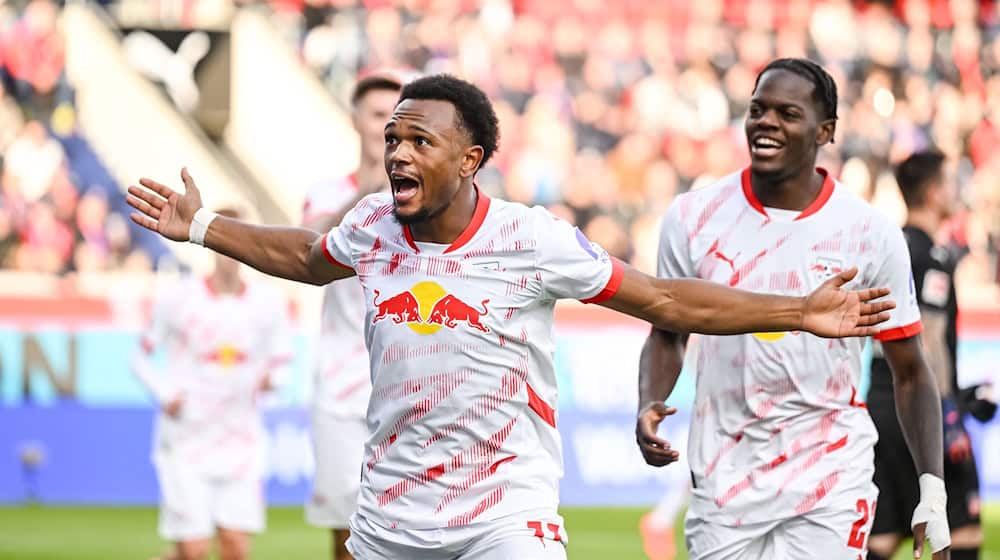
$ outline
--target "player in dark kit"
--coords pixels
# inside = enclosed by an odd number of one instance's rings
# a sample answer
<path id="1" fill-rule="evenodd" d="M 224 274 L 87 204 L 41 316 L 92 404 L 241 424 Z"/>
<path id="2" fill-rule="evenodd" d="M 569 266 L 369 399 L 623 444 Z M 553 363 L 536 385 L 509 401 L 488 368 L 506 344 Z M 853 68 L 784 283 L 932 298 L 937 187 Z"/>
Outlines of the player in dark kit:
<path id="1" fill-rule="evenodd" d="M 969 413 L 982 422 L 991 420 L 997 405 L 984 397 L 985 387 L 958 388 L 956 370 L 957 323 L 958 309 L 954 279 L 957 258 L 944 247 L 936 246 L 932 237 L 951 214 L 957 198 L 954 182 L 944 170 L 944 155 L 926 150 L 912 155 L 897 167 L 896 178 L 909 211 L 907 223 L 903 229 L 911 259 L 914 288 L 920 307 L 924 329 L 921 340 L 936 377 L 941 395 L 944 426 L 944 477 L 948 498 L 947 511 L 952 543 L 951 557 L 955 560 L 973 560 L 978 558 L 982 537 L 979 514 L 979 481 L 968 435 L 963 428 L 963 417 Z M 917 476 L 897 420 L 892 377 L 882 346 L 876 342 L 868 398 L 868 409 L 879 433 L 879 440 L 875 450 L 875 481 L 881 490 L 869 543 L 869 560 L 891 558 L 903 537 L 910 534 L 909 516 L 918 500 Z"/>

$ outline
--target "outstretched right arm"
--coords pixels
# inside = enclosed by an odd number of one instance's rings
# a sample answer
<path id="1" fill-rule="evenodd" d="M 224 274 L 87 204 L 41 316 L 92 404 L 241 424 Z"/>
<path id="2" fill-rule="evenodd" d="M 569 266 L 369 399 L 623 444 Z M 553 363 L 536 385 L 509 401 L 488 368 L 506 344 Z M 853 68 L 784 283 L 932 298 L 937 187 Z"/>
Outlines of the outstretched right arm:
<path id="1" fill-rule="evenodd" d="M 354 275 L 353 269 L 334 260 L 325 250 L 325 236 L 303 228 L 253 225 L 239 220 L 217 216 L 210 223 L 204 238 L 204 246 L 233 258 L 269 275 L 315 285 L 324 285 L 332 281 Z M 200 192 L 185 168 L 180 174 L 186 188 L 183 195 L 164 185 L 150 179 L 139 180 L 142 187 L 129 186 L 127 202 L 138 211 L 130 215 L 134 222 L 171 240 L 188 242 L 190 229 L 196 213 L 202 206 Z"/>

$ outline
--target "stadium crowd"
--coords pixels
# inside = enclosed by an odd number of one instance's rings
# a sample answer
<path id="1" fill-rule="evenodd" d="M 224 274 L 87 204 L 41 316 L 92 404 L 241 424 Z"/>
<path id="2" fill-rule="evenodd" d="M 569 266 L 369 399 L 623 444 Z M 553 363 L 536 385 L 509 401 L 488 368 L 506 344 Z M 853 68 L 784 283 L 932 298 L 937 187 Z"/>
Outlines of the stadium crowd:
<path id="1" fill-rule="evenodd" d="M 58 5 L 48 0 L 32 0 L 22 4 L 21 9 L 0 2 L 0 184 L 0 268 L 57 274 L 114 270 L 149 271 L 165 249 L 156 239 L 143 235 L 128 222 L 119 188 L 86 140 L 77 130 L 72 91 L 65 74 L 65 48 L 57 26 Z"/>
<path id="2" fill-rule="evenodd" d="M 852 188 L 901 222 L 905 211 L 890 169 L 914 150 L 934 145 L 949 155 L 962 186 L 963 210 L 950 229 L 953 242 L 970 250 L 964 281 L 995 284 L 1000 243 L 1000 156 L 994 148 L 1000 138 L 1000 15 L 994 2 L 919 0 L 888 2 L 725 0 L 603 3 L 587 0 L 380 1 L 324 0 L 273 0 L 272 4 L 299 39 L 303 60 L 337 91 L 349 85 L 353 75 L 366 68 L 401 67 L 463 75 L 486 89 L 495 100 L 503 132 L 500 151 L 481 182 L 520 202 L 542 204 L 582 227 L 590 238 L 651 271 L 659 219 L 675 193 L 698 187 L 747 163 L 742 123 L 756 72 L 774 57 L 809 56 L 832 72 L 841 90 L 836 144 L 823 150 L 823 164 Z"/>
<path id="3" fill-rule="evenodd" d="M 756 72 L 773 57 L 810 56 L 832 72 L 841 90 L 836 144 L 823 150 L 822 164 L 898 222 L 905 211 L 890 169 L 913 151 L 932 145 L 946 152 L 960 183 L 963 208 L 945 233 L 967 256 L 959 273 L 960 286 L 997 285 L 1000 242 L 1000 156 L 993 148 L 1000 139 L 1000 11 L 995 2 L 968 0 L 900 0 L 893 2 L 722 0 L 603 3 L 590 0 L 242 0 L 235 5 L 268 4 L 285 33 L 297 42 L 304 63 L 313 68 L 339 98 L 345 97 L 359 71 L 390 67 L 459 74 L 479 84 L 495 99 L 503 133 L 500 152 L 479 178 L 482 187 L 517 201 L 544 205 L 582 228 L 588 236 L 643 269 L 652 271 L 660 217 L 676 193 L 696 188 L 748 162 L 741 125 Z M 94 194 L 64 163 L 65 142 L 49 124 L 2 127 L 0 154 L 23 145 L 5 160 L 4 198 L 0 208 L 0 263 L 63 272 L 76 266 L 148 266 L 113 207 L 109 212 L 106 187 Z M 12 94 L 31 118 L 30 92 L 17 77 L 17 41 L 37 41 L 39 54 L 28 62 L 49 70 L 62 60 L 58 39 L 14 31 L 29 17 L 13 18 L 9 10 L 0 13 L 7 88 L 3 113 L 17 122 L 10 100 Z M 198 14 L 220 14 L 231 10 L 233 3 L 213 0 L 179 0 L 169 4 L 182 26 L 198 26 Z M 20 192 L 16 174 L 25 151 L 48 162 L 50 179 L 32 192 Z M 62 103 L 72 98 L 61 74 L 44 70 L 40 89 Z M 32 234 L 34 221 L 57 224 L 43 236 Z M 107 214 L 102 234 L 83 234 Z M 80 208 L 92 209 L 100 219 L 76 218 Z M 41 243 L 52 257 L 40 258 L 32 247 Z M 37 184 L 44 170 L 31 166 Z"/>

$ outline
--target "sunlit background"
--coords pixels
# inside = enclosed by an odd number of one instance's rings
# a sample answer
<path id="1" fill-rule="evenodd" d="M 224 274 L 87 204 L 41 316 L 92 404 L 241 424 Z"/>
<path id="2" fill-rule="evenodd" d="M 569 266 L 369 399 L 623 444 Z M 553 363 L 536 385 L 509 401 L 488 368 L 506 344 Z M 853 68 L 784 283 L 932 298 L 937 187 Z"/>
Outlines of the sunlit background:
<path id="1" fill-rule="evenodd" d="M 832 1 L 790 0 L 309 0 L 235 1 L 216 0 L 0 1 L 0 505 L 0 558 L 132 558 L 153 556 L 162 547 L 155 530 L 156 481 L 149 457 L 152 404 L 126 363 L 158 292 L 184 274 L 205 274 L 211 262 L 202 248 L 165 242 L 131 224 L 122 192 L 144 175 L 181 188 L 178 172 L 186 164 L 200 185 L 208 206 L 236 205 L 266 224 L 299 223 L 306 189 L 351 172 L 358 161 L 358 140 L 350 124 L 347 99 L 359 71 L 388 68 L 452 73 L 474 82 L 492 97 L 501 122 L 501 148 L 477 180 L 493 196 L 547 207 L 622 259 L 653 273 L 660 218 L 676 194 L 700 187 L 749 163 L 742 124 L 757 71 L 773 58 L 808 56 L 834 75 L 840 94 L 836 142 L 822 150 L 820 164 L 899 224 L 906 216 L 891 167 L 916 150 L 933 146 L 943 151 L 960 186 L 961 209 L 937 239 L 964 254 L 956 278 L 961 311 L 960 384 L 1000 380 L 1000 2 L 965 0 Z M 634 444 L 635 379 L 643 326 L 579 304 L 565 304 L 558 312 L 559 422 L 567 465 L 562 488 L 572 558 L 643 558 L 636 519 L 666 493 L 682 492 L 688 476 L 684 466 L 659 470 L 644 465 Z M 300 521 L 313 469 L 306 412 L 321 290 L 277 281 L 295 318 L 297 350 L 292 381 L 266 403 L 270 453 L 271 529 L 258 539 L 258 558 L 313 557 L 324 552 L 325 535 Z M 988 536 L 985 558 L 1000 558 L 1000 421 L 968 425 L 978 452 Z M 683 444 L 693 386 L 686 374 L 671 400 L 682 412 L 667 428 L 668 436 Z M 59 540 L 85 534 L 94 553 Z"/>

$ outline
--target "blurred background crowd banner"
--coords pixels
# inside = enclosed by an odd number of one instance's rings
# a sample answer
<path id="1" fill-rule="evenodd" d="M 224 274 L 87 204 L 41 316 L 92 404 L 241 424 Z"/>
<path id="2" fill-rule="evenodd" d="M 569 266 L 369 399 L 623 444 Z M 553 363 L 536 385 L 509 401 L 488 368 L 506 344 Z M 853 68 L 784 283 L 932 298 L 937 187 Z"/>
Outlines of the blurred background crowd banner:
<path id="1" fill-rule="evenodd" d="M 501 149 L 478 177 L 484 191 L 515 201 L 545 206 L 622 259 L 653 273 L 660 219 L 673 198 L 748 164 L 742 123 L 757 71 L 774 57 L 809 56 L 831 71 L 841 93 L 836 141 L 821 151 L 821 165 L 899 224 L 906 215 L 891 167 L 917 149 L 934 146 L 943 151 L 960 186 L 961 208 L 937 240 L 962 256 L 956 281 L 961 309 L 960 379 L 967 384 L 1000 378 L 1000 2 L 968 0 L 851 1 L 841 0 L 316 0 L 134 0 L 102 1 L 0 0 L 0 502 L 151 503 L 156 501 L 156 482 L 148 458 L 153 406 L 126 365 L 157 293 L 180 276 L 207 270 L 207 250 L 163 242 L 128 221 L 123 188 L 145 175 L 179 187 L 178 170 L 186 164 L 203 188 L 206 206 L 234 205 L 264 223 L 298 223 L 306 189 L 350 172 L 357 164 L 358 140 L 350 125 L 347 98 L 357 74 L 376 67 L 457 74 L 483 87 L 493 100 L 501 123 Z M 644 465 L 634 444 L 635 380 L 644 327 L 597 309 L 569 303 L 559 308 L 557 364 L 560 383 L 559 422 L 566 460 L 564 504 L 646 505 L 687 475 L 683 468 L 656 470 Z M 313 471 L 305 412 L 321 292 L 317 289 L 277 283 L 288 297 L 298 338 L 293 381 L 268 403 L 271 503 L 302 503 Z M 972 426 L 987 499 L 1000 499 L 1000 422 Z M 667 438 L 684 442 L 693 384 L 686 375 L 671 401 L 682 409 Z"/>

